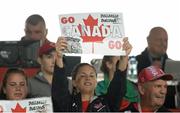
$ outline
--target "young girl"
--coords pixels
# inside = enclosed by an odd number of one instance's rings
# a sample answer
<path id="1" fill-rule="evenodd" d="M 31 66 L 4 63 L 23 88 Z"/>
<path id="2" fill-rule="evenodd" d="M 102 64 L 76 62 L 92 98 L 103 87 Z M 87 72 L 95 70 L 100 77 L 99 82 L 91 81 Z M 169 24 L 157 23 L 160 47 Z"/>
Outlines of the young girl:
<path id="1" fill-rule="evenodd" d="M 1 97 L 0 98 L 6 100 L 19 100 L 27 98 L 28 90 L 28 88 L 27 77 L 25 73 L 22 69 L 16 68 L 10 68 L 10 70 L 9 68 L 4 76 L 4 78 L 2 82 L 2 86 L 0 94 Z"/>
<path id="2" fill-rule="evenodd" d="M 65 39 L 65 38 L 60 37 L 62 38 L 59 38 L 56 44 L 57 55 L 56 62 L 56 66 L 55 66 L 53 79 L 52 86 L 52 95 L 54 111 L 56 112 L 60 111 L 67 112 L 102 112 L 115 111 L 119 111 L 119 104 L 126 91 L 126 85 L 125 87 L 126 77 L 126 71 L 128 60 L 128 56 L 132 48 L 127 39 L 128 38 L 125 38 L 123 46 L 123 48 L 126 52 L 126 56 L 120 57 L 119 58 L 120 62 L 117 69 L 114 74 L 114 76 L 110 84 L 108 89 L 107 94 L 98 96 L 95 95 L 95 90 L 97 83 L 97 74 L 95 68 L 91 65 L 87 63 L 82 63 L 76 66 L 72 72 L 73 93 L 71 95 L 68 89 L 68 83 L 67 78 L 65 74 L 65 68 L 66 68 L 63 63 L 63 58 L 62 51 L 67 48 L 67 43 Z"/>

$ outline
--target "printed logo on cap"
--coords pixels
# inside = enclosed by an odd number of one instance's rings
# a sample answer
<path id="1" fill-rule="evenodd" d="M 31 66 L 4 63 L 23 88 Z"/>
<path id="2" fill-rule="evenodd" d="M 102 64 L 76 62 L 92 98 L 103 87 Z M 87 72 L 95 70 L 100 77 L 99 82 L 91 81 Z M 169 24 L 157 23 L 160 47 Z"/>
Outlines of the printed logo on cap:
<path id="1" fill-rule="evenodd" d="M 149 70 L 153 76 L 154 77 L 156 77 L 158 75 L 158 71 L 153 67 L 152 66 L 147 68 L 149 69 Z"/>

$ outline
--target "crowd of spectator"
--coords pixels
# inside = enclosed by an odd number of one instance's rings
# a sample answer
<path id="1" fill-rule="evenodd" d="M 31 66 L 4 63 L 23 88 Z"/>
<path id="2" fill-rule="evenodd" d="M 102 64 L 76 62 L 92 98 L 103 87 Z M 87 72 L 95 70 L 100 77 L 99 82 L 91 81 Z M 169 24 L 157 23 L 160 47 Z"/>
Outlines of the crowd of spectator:
<path id="1" fill-rule="evenodd" d="M 168 32 L 162 27 L 155 27 L 151 29 L 147 39 L 148 46 L 141 54 L 136 56 L 137 63 L 137 84 L 127 79 L 127 74 L 129 55 L 132 49 L 132 46 L 126 37 L 123 40 L 123 49 L 127 54 L 124 56 L 104 56 L 102 60 L 101 69 L 104 79 L 98 82 L 97 77 L 98 73 L 93 65 L 86 63 L 80 63 L 74 67 L 71 73 L 71 81 L 65 74 L 66 66 L 66 62 L 64 58 L 63 51 L 67 49 L 67 42 L 65 37 L 58 37 L 57 43 L 52 42 L 47 39 L 48 30 L 45 21 L 41 15 L 35 14 L 29 16 L 25 22 L 25 35 L 20 40 L 40 40 L 40 46 L 38 50 L 38 56 L 37 61 L 40 66 L 39 71 L 32 78 L 28 78 L 24 70 L 17 67 L 8 69 L 4 75 L 1 85 L 0 100 L 21 100 L 30 98 L 47 97 L 52 97 L 53 110 L 57 112 L 120 112 L 130 111 L 132 112 L 170 112 L 172 108 L 170 108 L 166 102 L 166 96 L 168 92 L 168 88 L 167 81 L 173 80 L 173 76 L 164 72 L 165 64 L 166 60 L 169 59 L 167 53 L 166 54 L 168 43 Z"/>

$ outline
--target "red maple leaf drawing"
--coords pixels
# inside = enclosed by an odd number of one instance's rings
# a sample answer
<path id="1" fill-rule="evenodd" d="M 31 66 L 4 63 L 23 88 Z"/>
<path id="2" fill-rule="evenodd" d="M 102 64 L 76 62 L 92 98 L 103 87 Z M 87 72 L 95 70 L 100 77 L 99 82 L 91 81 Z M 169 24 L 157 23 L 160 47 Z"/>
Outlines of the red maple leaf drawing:
<path id="1" fill-rule="evenodd" d="M 26 113 L 26 108 L 22 108 L 18 102 L 16 105 L 16 108 L 15 109 L 11 108 L 12 112 L 15 113 L 19 112 L 24 113 Z"/>
<path id="2" fill-rule="evenodd" d="M 89 36 L 85 35 L 87 36 L 82 36 L 82 26 L 81 23 L 78 27 L 81 34 L 81 38 L 83 39 L 83 42 L 101 42 L 104 38 L 104 37 L 94 36 Z M 87 19 L 83 19 L 83 21 L 85 25 L 85 26 L 89 26 L 90 28 L 91 34 L 92 34 L 94 26 L 98 26 L 98 19 L 94 19 L 90 14 Z M 102 36 L 102 29 L 101 31 L 102 24 L 99 28 L 101 33 L 101 36 Z"/>

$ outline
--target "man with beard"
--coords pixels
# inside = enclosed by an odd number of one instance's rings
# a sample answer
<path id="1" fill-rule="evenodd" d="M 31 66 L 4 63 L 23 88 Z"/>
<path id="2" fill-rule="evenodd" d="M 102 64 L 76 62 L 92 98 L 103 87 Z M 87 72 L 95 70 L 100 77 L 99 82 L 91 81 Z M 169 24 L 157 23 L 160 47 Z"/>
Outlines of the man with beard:
<path id="1" fill-rule="evenodd" d="M 168 34 L 166 30 L 162 27 L 155 27 L 151 29 L 148 36 L 147 37 L 147 42 L 148 46 L 147 47 L 141 54 L 136 56 L 136 59 L 138 63 L 137 65 L 137 69 L 138 73 L 144 68 L 148 67 L 149 66 L 154 65 L 160 67 L 164 72 L 165 67 L 165 63 L 168 58 L 169 60 L 167 53 L 166 53 L 168 46 Z M 175 108 L 175 100 L 174 96 L 175 94 L 175 90 L 174 86 L 168 86 L 168 90 L 166 98 L 165 103 L 164 105 L 168 108 Z"/>
<path id="2" fill-rule="evenodd" d="M 168 57 L 166 53 L 168 45 L 168 35 L 165 29 L 161 27 L 155 27 L 153 28 L 152 28 L 150 32 L 148 37 L 147 38 L 148 47 L 139 55 L 136 56 L 136 58 L 138 62 L 137 69 L 138 69 L 138 73 L 144 68 L 149 67 L 147 66 L 154 65 L 159 66 L 163 71 L 164 69 L 164 67 L 166 59 L 168 59 Z"/>

